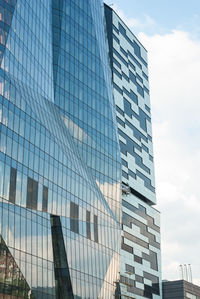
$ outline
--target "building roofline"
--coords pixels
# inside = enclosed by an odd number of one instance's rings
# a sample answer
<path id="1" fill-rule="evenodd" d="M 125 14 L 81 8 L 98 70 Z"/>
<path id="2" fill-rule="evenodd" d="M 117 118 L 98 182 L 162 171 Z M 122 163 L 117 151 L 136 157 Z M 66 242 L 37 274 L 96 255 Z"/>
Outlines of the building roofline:
<path id="1" fill-rule="evenodd" d="M 143 48 L 148 54 L 148 52 L 147 50 L 144 46 L 139 40 L 136 36 L 130 29 L 128 26 L 116 12 L 116 11 L 109 6 L 109 5 L 104 2 L 104 5 L 116 14 L 116 15 L 126 27 L 128 30 L 134 37 Z"/>

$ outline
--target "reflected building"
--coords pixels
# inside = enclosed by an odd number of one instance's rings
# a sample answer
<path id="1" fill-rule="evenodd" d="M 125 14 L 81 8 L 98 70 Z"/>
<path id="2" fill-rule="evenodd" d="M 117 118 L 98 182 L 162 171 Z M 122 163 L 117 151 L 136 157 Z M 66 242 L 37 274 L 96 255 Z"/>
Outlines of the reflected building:
<path id="1" fill-rule="evenodd" d="M 112 91 L 111 74 L 108 56 L 108 47 L 105 34 L 104 11 L 103 2 L 99 0 L 6 0 L 0 2 L 0 297 L 6 299 L 25 299 L 102 298 L 111 299 L 118 291 L 119 271 L 121 199 L 120 183 L 121 179 L 121 161 Z"/>
<path id="2" fill-rule="evenodd" d="M 156 203 L 154 173 L 151 118 L 148 75 L 147 52 L 143 46 L 115 12 L 109 6 L 105 5 L 105 12 L 107 31 L 107 35 L 109 44 L 110 62 L 112 71 L 114 95 L 115 104 L 122 163 L 122 225 L 121 248 L 121 259 L 120 280 L 121 298 L 132 298 L 136 299 L 147 298 L 161 298 L 162 294 L 161 285 L 161 268 L 160 245 L 160 227 L 159 212 L 154 208 Z"/>

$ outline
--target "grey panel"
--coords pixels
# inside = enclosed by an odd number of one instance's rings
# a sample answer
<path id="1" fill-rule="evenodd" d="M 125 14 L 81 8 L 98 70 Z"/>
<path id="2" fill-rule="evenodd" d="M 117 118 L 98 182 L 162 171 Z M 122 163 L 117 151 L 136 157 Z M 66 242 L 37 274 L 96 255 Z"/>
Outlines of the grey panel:
<path id="1" fill-rule="evenodd" d="M 79 233 L 79 206 L 73 202 L 70 202 L 70 227 L 71 231 L 76 232 L 74 233 Z"/>
<path id="2" fill-rule="evenodd" d="M 29 177 L 28 176 L 27 191 L 27 208 L 33 209 L 37 209 L 38 193 L 38 182 L 34 180 Z"/>
<path id="3" fill-rule="evenodd" d="M 149 252 L 151 253 L 149 255 L 145 253 L 142 253 L 142 258 L 148 261 L 148 263 L 149 261 L 152 269 L 157 271 L 158 269 L 157 253 L 154 252 L 150 250 Z"/>
<path id="4" fill-rule="evenodd" d="M 47 212 L 48 202 L 48 188 L 45 186 L 43 186 L 43 191 L 42 206 L 42 210 L 45 212 Z"/>
<path id="5" fill-rule="evenodd" d="M 16 191 L 16 182 L 17 174 L 17 170 L 11 167 L 10 176 L 10 184 L 9 199 L 10 202 L 15 203 Z"/>

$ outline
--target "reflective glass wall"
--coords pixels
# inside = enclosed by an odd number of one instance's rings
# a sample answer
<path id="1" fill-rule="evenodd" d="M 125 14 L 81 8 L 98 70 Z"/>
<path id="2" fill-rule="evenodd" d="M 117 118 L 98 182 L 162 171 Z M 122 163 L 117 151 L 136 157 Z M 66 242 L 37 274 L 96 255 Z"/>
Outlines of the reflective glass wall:
<path id="1" fill-rule="evenodd" d="M 104 29 L 103 4 L 100 0 L 43 0 L 39 1 L 23 0 L 6 0 L 0 2 L 0 261 L 0 297 L 5 299 L 38 298 L 112 298 L 116 292 L 119 273 L 120 231 L 121 203 L 120 198 L 121 164 L 112 94 L 111 79 L 108 58 L 108 51 Z"/>

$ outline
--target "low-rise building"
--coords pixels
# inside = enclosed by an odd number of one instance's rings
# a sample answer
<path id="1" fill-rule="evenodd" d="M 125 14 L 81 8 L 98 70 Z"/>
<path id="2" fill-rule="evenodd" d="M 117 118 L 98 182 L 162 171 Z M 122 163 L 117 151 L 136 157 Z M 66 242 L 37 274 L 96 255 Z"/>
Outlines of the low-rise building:
<path id="1" fill-rule="evenodd" d="M 163 281 L 162 284 L 163 295 L 163 299 L 200 299 L 200 286 L 194 285 L 193 283 L 183 280 L 179 280 L 175 281 Z"/>

